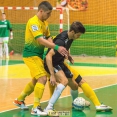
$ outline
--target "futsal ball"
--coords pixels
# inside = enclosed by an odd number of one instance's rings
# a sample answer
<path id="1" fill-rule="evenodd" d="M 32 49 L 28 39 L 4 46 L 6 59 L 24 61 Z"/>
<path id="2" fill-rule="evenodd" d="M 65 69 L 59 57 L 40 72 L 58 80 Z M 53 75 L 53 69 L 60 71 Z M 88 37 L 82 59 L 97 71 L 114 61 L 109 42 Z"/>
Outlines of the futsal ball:
<path id="1" fill-rule="evenodd" d="M 85 99 L 81 97 L 78 97 L 73 101 L 73 105 L 74 109 L 82 111 L 83 109 L 84 111 L 85 105 Z"/>

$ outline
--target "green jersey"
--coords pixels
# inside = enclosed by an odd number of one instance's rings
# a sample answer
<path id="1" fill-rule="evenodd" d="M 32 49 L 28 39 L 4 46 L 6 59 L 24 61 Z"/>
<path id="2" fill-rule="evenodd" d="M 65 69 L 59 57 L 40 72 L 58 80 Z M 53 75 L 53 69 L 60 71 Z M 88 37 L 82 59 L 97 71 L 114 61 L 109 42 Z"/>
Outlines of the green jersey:
<path id="1" fill-rule="evenodd" d="M 9 37 L 9 32 L 12 28 L 11 24 L 10 24 L 9 20 L 1 21 L 0 19 L 0 37 Z"/>

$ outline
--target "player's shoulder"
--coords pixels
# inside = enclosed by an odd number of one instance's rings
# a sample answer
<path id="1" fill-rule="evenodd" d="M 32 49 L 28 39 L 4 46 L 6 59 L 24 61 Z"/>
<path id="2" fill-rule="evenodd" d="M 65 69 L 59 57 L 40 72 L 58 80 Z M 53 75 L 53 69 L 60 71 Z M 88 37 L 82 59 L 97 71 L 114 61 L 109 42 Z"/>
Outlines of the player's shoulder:
<path id="1" fill-rule="evenodd" d="M 68 32 L 66 29 L 65 31 L 61 32 L 60 35 L 61 39 L 64 40 L 68 37 L 67 31 Z"/>
<path id="2" fill-rule="evenodd" d="M 54 42 L 60 40 L 58 41 L 65 42 L 66 38 L 68 38 L 68 34 L 66 33 L 69 31 L 66 31 L 68 30 L 64 31 L 59 34 L 54 38 Z"/>
<path id="3" fill-rule="evenodd" d="M 36 15 L 32 17 L 28 20 L 31 21 L 32 21 L 32 22 L 37 20 L 38 19 Z"/>

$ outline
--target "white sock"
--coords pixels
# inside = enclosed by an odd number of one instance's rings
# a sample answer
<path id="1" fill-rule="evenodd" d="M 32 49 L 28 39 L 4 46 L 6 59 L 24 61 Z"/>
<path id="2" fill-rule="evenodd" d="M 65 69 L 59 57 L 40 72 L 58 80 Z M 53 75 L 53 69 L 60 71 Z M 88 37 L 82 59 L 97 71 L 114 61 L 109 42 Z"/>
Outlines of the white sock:
<path id="1" fill-rule="evenodd" d="M 9 54 L 8 43 L 4 43 L 4 50 L 6 54 L 6 57 L 10 55 Z"/>
<path id="2" fill-rule="evenodd" d="M 72 99 L 73 102 L 74 100 L 75 99 L 78 97 L 78 90 L 73 90 L 71 89 L 70 91 Z"/>
<path id="3" fill-rule="evenodd" d="M 62 84 L 58 84 L 54 91 L 54 92 L 50 100 L 49 101 L 47 108 L 53 107 L 53 106 L 60 96 L 62 92 L 65 88 L 66 87 Z"/>

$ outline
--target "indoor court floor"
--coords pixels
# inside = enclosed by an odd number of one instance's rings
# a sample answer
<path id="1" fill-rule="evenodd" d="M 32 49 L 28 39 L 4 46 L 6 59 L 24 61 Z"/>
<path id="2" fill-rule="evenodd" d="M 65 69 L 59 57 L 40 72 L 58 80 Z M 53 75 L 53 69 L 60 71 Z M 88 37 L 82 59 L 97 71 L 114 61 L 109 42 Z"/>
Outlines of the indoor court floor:
<path id="1" fill-rule="evenodd" d="M 81 75 L 89 84 L 94 90 L 98 97 L 100 101 L 101 102 L 112 107 L 113 108 L 112 112 L 96 112 L 94 105 L 93 106 L 92 102 L 90 108 L 86 108 L 82 111 L 76 111 L 76 110 L 72 108 L 71 104 L 72 102 L 71 97 L 69 91 L 69 87 L 66 88 L 63 92 L 60 99 L 59 99 L 55 105 L 55 109 L 61 113 L 60 117 L 117 117 L 117 66 L 117 58 L 115 57 L 95 57 L 81 56 L 77 56 L 79 57 L 74 57 L 75 62 L 72 66 L 76 69 L 78 70 Z M 27 82 L 29 82 L 31 77 L 30 74 L 28 67 L 23 63 L 21 55 L 17 55 L 10 56 L 9 60 L 0 59 L 0 98 L 0 117 L 37 117 L 30 114 L 31 109 L 33 101 L 33 94 L 27 97 L 25 101 L 28 106 L 29 106 L 29 110 L 27 111 L 21 110 L 12 104 L 13 101 L 19 94 L 23 89 Z M 46 83 L 45 91 L 41 101 L 42 107 L 42 108 L 46 107 L 48 99 L 49 99 L 49 93 L 48 86 Z M 82 92 L 82 91 L 79 87 L 79 96 L 84 97 L 88 101 L 88 97 L 87 99 Z"/>

